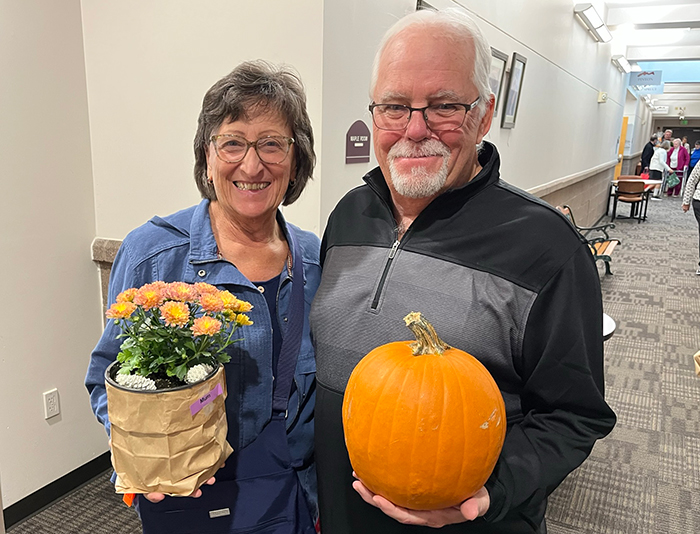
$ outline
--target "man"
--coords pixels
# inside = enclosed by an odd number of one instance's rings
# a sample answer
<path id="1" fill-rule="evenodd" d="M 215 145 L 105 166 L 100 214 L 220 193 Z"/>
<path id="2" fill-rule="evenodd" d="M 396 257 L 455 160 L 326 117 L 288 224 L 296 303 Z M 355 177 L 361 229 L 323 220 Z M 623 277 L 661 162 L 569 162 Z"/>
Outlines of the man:
<path id="1" fill-rule="evenodd" d="M 458 11 L 439 12 L 421 11 L 401 19 L 386 35 L 375 62 L 371 92 L 375 151 L 379 166 L 364 177 L 367 184 L 352 190 L 342 199 L 330 217 L 322 245 L 323 279 L 310 313 L 317 353 L 316 457 L 319 476 L 321 527 L 323 534 L 381 534 L 435 532 L 430 527 L 444 527 L 441 533 L 545 533 L 544 516 L 547 495 L 588 456 L 595 441 L 609 433 L 616 419 L 603 397 L 602 307 L 598 274 L 588 247 L 565 218 L 545 203 L 499 180 L 499 155 L 489 142 L 477 149 L 492 122 L 494 99 L 488 84 L 490 49 L 473 21 Z M 457 508 L 431 511 L 405 510 L 372 493 L 353 476 L 344 443 L 341 416 L 342 397 L 350 374 L 361 358 L 375 346 L 411 337 L 401 318 L 411 311 L 421 311 L 435 326 L 444 342 L 473 354 L 490 370 L 504 397 L 508 421 L 506 441 L 494 471 L 484 487 Z"/>
<path id="2" fill-rule="evenodd" d="M 657 140 L 656 136 L 652 136 L 649 141 L 644 147 L 641 157 L 641 171 L 643 172 L 649 168 L 650 162 L 653 155 L 654 151 L 655 144 Z"/>
<path id="3" fill-rule="evenodd" d="M 662 141 L 666 140 L 670 142 L 672 145 L 673 141 L 673 132 L 671 129 L 667 129 L 666 131 L 665 129 L 664 135 Z"/>

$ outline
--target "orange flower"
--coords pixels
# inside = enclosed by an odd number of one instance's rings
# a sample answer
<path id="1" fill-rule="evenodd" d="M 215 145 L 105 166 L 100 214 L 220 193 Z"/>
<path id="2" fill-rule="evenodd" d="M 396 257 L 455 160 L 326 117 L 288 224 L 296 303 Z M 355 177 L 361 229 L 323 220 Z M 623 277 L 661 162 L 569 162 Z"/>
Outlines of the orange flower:
<path id="1" fill-rule="evenodd" d="M 194 323 L 191 329 L 194 335 L 194 336 L 205 335 L 212 335 L 217 333 L 221 330 L 222 324 L 219 320 L 209 316 L 204 316 L 198 318 L 194 320 Z"/>
<path id="2" fill-rule="evenodd" d="M 200 304 L 203 310 L 207 312 L 214 313 L 222 312 L 224 309 L 224 303 L 222 299 L 218 295 L 214 294 L 202 294 L 200 297 Z"/>
<path id="3" fill-rule="evenodd" d="M 239 299 L 233 309 L 233 311 L 240 312 L 248 312 L 252 310 L 253 306 L 253 305 L 246 301 L 240 300 Z"/>
<path id="4" fill-rule="evenodd" d="M 169 301 L 160 306 L 160 312 L 167 326 L 183 326 L 189 321 L 189 307 L 183 302 Z"/>
<path id="5" fill-rule="evenodd" d="M 134 304 L 141 306 L 145 311 L 161 305 L 164 300 L 162 293 L 162 291 L 157 283 L 153 283 L 151 284 L 147 284 L 138 289 L 134 297 Z"/>
<path id="6" fill-rule="evenodd" d="M 137 292 L 137 288 L 129 288 L 119 294 L 116 298 L 116 302 L 133 302 L 135 296 Z"/>
<path id="7" fill-rule="evenodd" d="M 106 317 L 109 319 L 124 319 L 129 317 L 133 314 L 137 307 L 134 303 L 130 302 L 115 302 L 106 312 Z"/>
<path id="8" fill-rule="evenodd" d="M 167 285 L 164 290 L 163 293 L 166 298 L 183 302 L 193 301 L 196 298 L 197 294 L 193 286 L 183 282 L 174 282 Z"/>
<path id="9" fill-rule="evenodd" d="M 198 282 L 193 285 L 195 289 L 200 295 L 211 294 L 217 294 L 219 291 L 215 286 L 204 282 Z"/>
<path id="10" fill-rule="evenodd" d="M 252 325 L 253 323 L 247 315 L 243 314 L 237 314 L 236 317 L 236 324 L 239 326 Z"/>

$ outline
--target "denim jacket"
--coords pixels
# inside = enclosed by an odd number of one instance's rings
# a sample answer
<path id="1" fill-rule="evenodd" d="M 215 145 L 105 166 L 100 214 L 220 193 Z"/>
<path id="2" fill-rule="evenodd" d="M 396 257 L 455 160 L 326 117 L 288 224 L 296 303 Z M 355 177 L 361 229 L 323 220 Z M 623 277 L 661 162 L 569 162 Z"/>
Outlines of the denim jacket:
<path id="1" fill-rule="evenodd" d="M 112 304 L 123 290 L 159 280 L 166 281 L 205 282 L 230 291 L 237 297 L 254 305 L 248 314 L 255 325 L 240 329 L 242 339 L 227 348 L 232 360 L 225 365 L 228 394 L 226 401 L 227 417 L 229 422 L 228 441 L 236 451 L 252 442 L 271 418 L 273 381 L 271 321 L 264 296 L 233 264 L 219 257 L 209 215 L 209 200 L 203 200 L 200 204 L 163 218 L 155 217 L 126 236 L 118 252 L 111 272 L 108 301 Z M 310 305 L 320 282 L 319 241 L 318 237 L 284 221 L 279 211 L 276 218 L 286 234 L 293 232 L 301 247 L 304 275 L 304 298 L 305 302 L 303 335 L 287 414 L 287 434 L 291 457 L 314 514 L 317 499 L 315 467 L 313 460 L 313 413 L 315 398 L 315 361 L 308 320 Z M 92 407 L 98 419 L 110 433 L 104 375 L 106 368 L 116 358 L 121 342 L 116 336 L 120 331 L 113 321 L 109 321 L 91 356 L 86 379 Z M 282 272 L 277 300 L 278 321 L 283 335 L 288 320 L 292 273 L 286 269 Z M 300 259 L 293 256 L 293 263 Z"/>

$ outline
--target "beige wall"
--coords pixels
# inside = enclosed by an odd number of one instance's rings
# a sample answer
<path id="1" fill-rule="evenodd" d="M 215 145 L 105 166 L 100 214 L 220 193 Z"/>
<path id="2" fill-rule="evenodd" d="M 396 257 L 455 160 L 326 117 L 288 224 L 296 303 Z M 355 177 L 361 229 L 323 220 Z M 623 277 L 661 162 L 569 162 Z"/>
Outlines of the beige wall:
<path id="1" fill-rule="evenodd" d="M 323 44 L 322 0 L 257 0 L 253 2 L 214 0 L 199 2 L 188 0 L 122 0 L 115 2 L 100 0 L 82 0 L 82 9 L 95 194 L 96 236 L 121 239 L 130 231 L 156 214 L 165 215 L 197 203 L 200 198 L 192 177 L 193 159 L 192 143 L 203 96 L 209 87 L 243 60 L 263 58 L 278 63 L 286 63 L 298 69 L 307 91 L 309 111 L 317 139 L 321 139 L 321 67 Z M 318 232 L 320 165 L 314 180 L 298 202 L 284 212 L 293 222 Z"/>
<path id="2" fill-rule="evenodd" d="M 2 503 L 6 507 L 87 462 L 106 450 L 105 432 L 94 422 L 83 383 L 87 360 L 100 328 L 98 275 L 89 255 L 95 228 L 87 103 L 79 0 L 52 2 L 41 0 L 0 0 L 0 278 L 3 282 L 0 328 L 0 461 L 2 481 Z M 59 389 L 61 415 L 45 421 L 42 393 L 53 388 Z"/>

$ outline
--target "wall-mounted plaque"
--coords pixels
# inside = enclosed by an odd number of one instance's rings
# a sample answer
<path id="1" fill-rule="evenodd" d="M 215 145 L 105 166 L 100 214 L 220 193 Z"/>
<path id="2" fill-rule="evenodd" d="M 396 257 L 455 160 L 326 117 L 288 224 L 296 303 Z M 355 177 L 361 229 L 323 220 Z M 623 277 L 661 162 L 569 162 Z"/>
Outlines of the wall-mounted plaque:
<path id="1" fill-rule="evenodd" d="M 368 163 L 370 160 L 370 132 L 365 123 L 361 120 L 357 120 L 349 129 L 346 135 L 346 156 L 345 160 L 346 164 L 359 163 Z"/>

